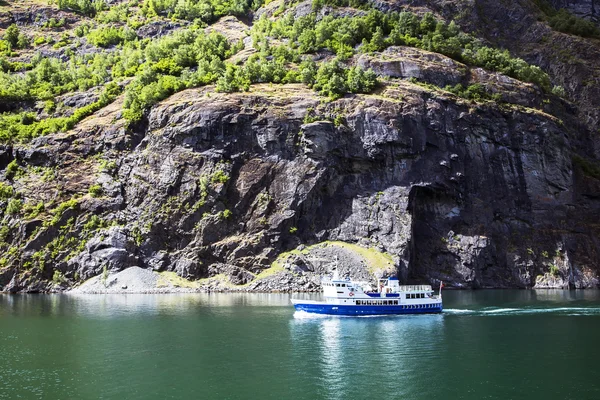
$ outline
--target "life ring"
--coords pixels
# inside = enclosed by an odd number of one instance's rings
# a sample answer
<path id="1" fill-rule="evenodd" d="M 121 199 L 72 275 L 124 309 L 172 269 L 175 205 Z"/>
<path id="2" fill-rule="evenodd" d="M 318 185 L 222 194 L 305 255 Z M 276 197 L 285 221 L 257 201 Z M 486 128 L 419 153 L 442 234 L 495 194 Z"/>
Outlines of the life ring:
<path id="1" fill-rule="evenodd" d="M 355 293 L 351 292 L 350 291 L 349 296 L 353 297 L 351 296 L 354 296 L 354 294 Z"/>

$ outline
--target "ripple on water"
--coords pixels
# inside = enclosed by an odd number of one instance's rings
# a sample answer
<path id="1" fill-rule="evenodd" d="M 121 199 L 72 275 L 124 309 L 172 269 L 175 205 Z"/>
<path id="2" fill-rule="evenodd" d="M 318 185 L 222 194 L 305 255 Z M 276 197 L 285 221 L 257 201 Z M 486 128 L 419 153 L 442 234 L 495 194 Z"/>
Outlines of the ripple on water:
<path id="1" fill-rule="evenodd" d="M 478 310 L 468 309 L 448 309 L 444 310 L 444 315 L 463 315 L 486 316 L 526 315 L 539 314 L 550 314 L 574 316 L 579 316 L 600 315 L 600 307 L 558 307 L 530 308 L 526 307 L 522 308 L 495 308 L 491 307 Z"/>

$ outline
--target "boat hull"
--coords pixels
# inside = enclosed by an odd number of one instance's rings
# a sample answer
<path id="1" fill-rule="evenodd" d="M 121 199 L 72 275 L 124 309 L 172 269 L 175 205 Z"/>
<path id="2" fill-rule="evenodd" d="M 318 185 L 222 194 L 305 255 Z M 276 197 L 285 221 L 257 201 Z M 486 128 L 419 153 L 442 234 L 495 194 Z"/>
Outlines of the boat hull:
<path id="1" fill-rule="evenodd" d="M 408 305 L 375 305 L 371 306 L 367 305 L 344 305 L 338 304 L 310 302 L 312 303 L 294 303 L 294 306 L 297 311 L 303 311 L 311 313 L 335 315 L 348 315 L 352 316 L 369 315 L 388 315 L 411 314 L 425 314 L 438 313 L 442 312 L 443 308 L 441 304 L 431 304 L 432 307 L 423 307 Z"/>

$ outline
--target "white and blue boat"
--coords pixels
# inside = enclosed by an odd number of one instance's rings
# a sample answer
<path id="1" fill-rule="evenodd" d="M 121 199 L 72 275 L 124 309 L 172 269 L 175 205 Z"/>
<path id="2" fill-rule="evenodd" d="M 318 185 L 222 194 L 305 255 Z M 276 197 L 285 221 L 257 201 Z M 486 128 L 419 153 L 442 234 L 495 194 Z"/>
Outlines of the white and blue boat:
<path id="1" fill-rule="evenodd" d="M 354 282 L 347 278 L 342 280 L 334 272 L 334 277 L 322 279 L 324 301 L 318 301 L 291 299 L 296 310 L 312 313 L 338 315 L 348 315 L 352 316 L 369 315 L 416 314 L 433 313 L 441 313 L 443 308 L 441 290 L 443 286 L 440 282 L 440 292 L 435 294 L 430 285 L 399 285 L 399 280 L 395 277 L 379 279 L 377 291 L 363 290 L 363 284 L 359 282 Z"/>

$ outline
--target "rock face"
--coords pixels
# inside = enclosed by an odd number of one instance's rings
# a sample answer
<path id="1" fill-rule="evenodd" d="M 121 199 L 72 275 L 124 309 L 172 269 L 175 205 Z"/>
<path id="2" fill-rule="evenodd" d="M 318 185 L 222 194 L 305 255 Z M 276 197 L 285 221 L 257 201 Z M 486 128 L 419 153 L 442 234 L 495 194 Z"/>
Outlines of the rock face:
<path id="1" fill-rule="evenodd" d="M 372 95 L 350 95 L 328 102 L 303 85 L 253 85 L 247 93 L 214 93 L 214 86 L 183 91 L 154 106 L 144 121 L 128 128 L 121 117 L 122 98 L 77 125 L 72 131 L 38 138 L 26 145 L 13 144 L 0 147 L 0 165 L 4 178 L 30 204 L 44 204 L 39 213 L 4 214 L 2 240 L 12 247 L 0 259 L 0 292 L 63 290 L 90 278 L 139 267 L 192 280 L 212 279 L 196 288 L 210 290 L 318 290 L 318 276 L 332 271 L 331 261 L 338 256 L 343 272 L 367 280 L 396 273 L 404 283 L 444 282 L 459 288 L 512 287 L 597 287 L 600 264 L 600 184 L 592 166 L 580 160 L 579 153 L 595 161 L 600 155 L 597 127 L 600 121 L 597 42 L 556 33 L 539 21 L 531 1 L 499 2 L 420 1 L 377 2 L 379 8 L 400 9 L 409 3 L 423 11 L 432 10 L 449 20 L 456 17 L 466 28 L 482 29 L 488 39 L 549 70 L 555 84 L 562 84 L 573 103 L 540 93 L 539 89 L 503 75 L 469 67 L 441 55 L 405 47 L 395 47 L 355 58 L 354 62 L 384 77 L 384 84 Z M 479 83 L 502 101 L 466 101 L 433 86 Z M 566 40 L 569 53 L 581 61 L 576 62 L 540 40 Z M 390 262 L 377 269 L 366 249 L 375 249 Z M 176 25 L 146 27 L 145 36 L 161 35 Z M 86 103 L 89 97 L 72 97 L 68 101 Z M 458 17 L 472 6 L 468 21 Z M 156 280 L 156 274 L 146 270 L 143 275 Z M 306 11 L 306 1 L 297 11 Z"/>
<path id="2" fill-rule="evenodd" d="M 186 278 L 202 278 L 225 273 L 233 285 L 250 283 L 259 272 L 268 267 L 280 252 L 302 245 L 332 240 L 376 246 L 393 255 L 395 268 L 404 282 L 447 281 L 458 287 L 530 287 L 540 283 L 538 276 L 549 273 L 549 265 L 569 257 L 573 284 L 589 287 L 598 281 L 577 277 L 595 274 L 595 255 L 581 252 L 586 248 L 598 248 L 595 239 L 579 229 L 573 204 L 574 192 L 568 133 L 559 121 L 539 112 L 517 106 L 500 109 L 493 105 L 468 103 L 448 95 L 434 94 L 405 81 L 385 88 L 377 95 L 350 96 L 323 105 L 315 94 L 299 85 L 253 87 L 251 93 L 215 94 L 209 88 L 180 92 L 154 108 L 131 150 L 104 153 L 126 155 L 114 160 L 115 168 L 98 176 L 106 195 L 100 199 L 82 198 L 78 204 L 76 224 L 70 229 L 81 230 L 88 212 L 102 213 L 119 226 L 96 230 L 81 252 L 57 267 L 71 281 L 133 266 L 172 271 Z M 93 127 L 93 120 L 69 136 L 43 143 L 45 163 L 64 163 L 56 155 L 66 160 L 93 150 L 84 138 Z M 254 283 L 255 290 L 275 289 L 288 283 L 280 280 L 276 284 Z M 113 136 L 107 131 L 94 146 L 109 148 Z M 568 269 L 561 264 L 553 273 L 571 280 Z M 48 236 L 35 238 L 37 249 L 54 239 Z M 304 124 L 307 114 L 317 121 Z M 27 158 L 39 152 L 34 145 Z M 86 175 L 82 163 L 76 168 Z"/>

